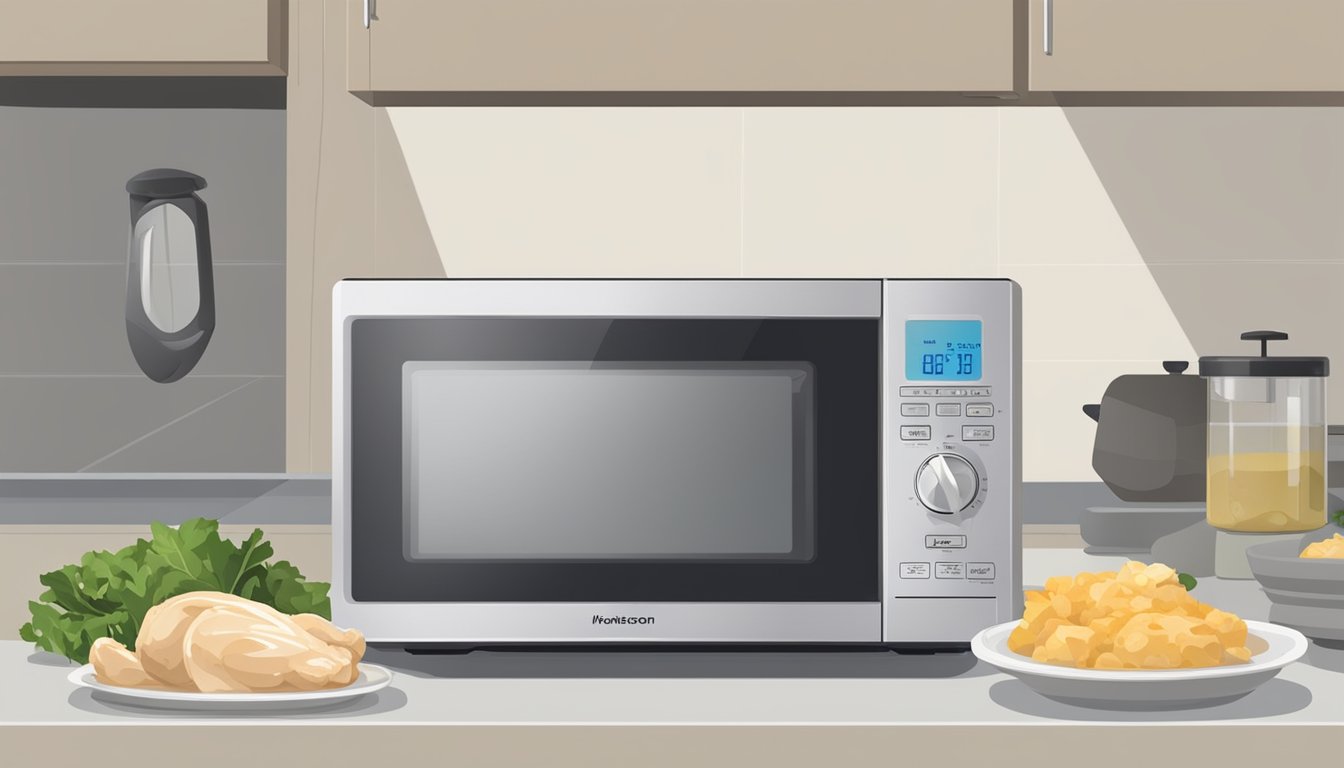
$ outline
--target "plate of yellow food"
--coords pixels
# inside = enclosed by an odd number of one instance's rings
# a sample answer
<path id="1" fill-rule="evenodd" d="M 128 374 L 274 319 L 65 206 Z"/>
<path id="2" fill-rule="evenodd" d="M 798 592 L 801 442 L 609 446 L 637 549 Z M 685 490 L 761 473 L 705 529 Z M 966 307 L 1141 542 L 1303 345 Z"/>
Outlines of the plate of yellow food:
<path id="1" fill-rule="evenodd" d="M 1300 630 L 1308 637 L 1331 644 L 1344 644 L 1344 535 L 1336 526 L 1305 534 L 1300 540 L 1280 540 L 1254 545 L 1247 549 L 1247 558 L 1252 573 L 1271 602 L 1270 620 Z"/>
<path id="2" fill-rule="evenodd" d="M 98 638 L 90 648 L 89 663 L 71 672 L 69 681 L 103 696 L 144 707 L 180 709 L 239 710 L 325 706 L 371 693 L 389 685 L 393 676 L 387 669 L 361 662 L 366 646 L 361 632 L 340 629 L 316 614 L 288 615 L 262 603 L 220 592 L 201 591 L 175 596 L 149 609 L 140 627 L 133 651 L 111 638 Z"/>
<path id="3" fill-rule="evenodd" d="M 1026 592 L 1023 619 L 984 629 L 971 640 L 972 650 L 979 659 L 1014 677 L 1044 696 L 1071 704 L 1112 709 L 1167 709 L 1209 706 L 1234 700 L 1247 694 L 1305 654 L 1309 641 L 1295 629 L 1247 620 L 1199 601 L 1181 583 L 1176 572 L 1166 565 L 1130 561 L 1115 571 L 1056 577 L 1046 581 L 1045 589 Z"/>

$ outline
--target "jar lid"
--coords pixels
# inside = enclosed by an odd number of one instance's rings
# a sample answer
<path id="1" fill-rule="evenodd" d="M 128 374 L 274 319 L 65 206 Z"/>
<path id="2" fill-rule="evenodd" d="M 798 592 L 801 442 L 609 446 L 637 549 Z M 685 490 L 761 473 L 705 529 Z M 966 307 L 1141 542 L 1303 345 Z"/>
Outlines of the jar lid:
<path id="1" fill-rule="evenodd" d="M 200 176 L 183 170 L 168 168 L 159 168 L 145 171 L 131 178 L 126 185 L 126 190 L 130 193 L 152 198 L 163 198 L 184 197 L 206 187 L 206 180 Z"/>
<path id="2" fill-rule="evenodd" d="M 1236 377 L 1326 377 L 1329 373 L 1329 361 L 1327 357 L 1304 356 L 1268 356 L 1268 341 L 1288 340 L 1288 334 L 1278 331 L 1249 331 L 1239 335 L 1242 340 L 1260 341 L 1261 347 L 1261 356 L 1208 356 L 1199 358 L 1199 375 L 1203 377 L 1229 376 Z"/>

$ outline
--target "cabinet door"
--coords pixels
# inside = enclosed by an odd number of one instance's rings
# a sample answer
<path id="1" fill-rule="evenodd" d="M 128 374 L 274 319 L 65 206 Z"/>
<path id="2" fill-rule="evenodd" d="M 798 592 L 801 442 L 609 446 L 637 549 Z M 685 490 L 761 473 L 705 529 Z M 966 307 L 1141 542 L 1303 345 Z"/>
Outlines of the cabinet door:
<path id="1" fill-rule="evenodd" d="M 284 75 L 286 67 L 287 35 L 287 0 L 0 0 L 0 75 Z"/>
<path id="2" fill-rule="evenodd" d="M 1315 92 L 1344 90 L 1344 0 L 1030 0 L 1030 89 L 1044 91 L 1096 91 Z"/>
<path id="3" fill-rule="evenodd" d="M 403 101 L 431 103 L 423 94 L 479 92 L 740 92 L 1005 92 L 1013 88 L 1013 0 L 378 0 L 366 29 L 364 0 L 348 0 L 350 90 L 363 95 L 388 94 L 374 103 L 396 103 L 396 94 L 418 94 Z"/>

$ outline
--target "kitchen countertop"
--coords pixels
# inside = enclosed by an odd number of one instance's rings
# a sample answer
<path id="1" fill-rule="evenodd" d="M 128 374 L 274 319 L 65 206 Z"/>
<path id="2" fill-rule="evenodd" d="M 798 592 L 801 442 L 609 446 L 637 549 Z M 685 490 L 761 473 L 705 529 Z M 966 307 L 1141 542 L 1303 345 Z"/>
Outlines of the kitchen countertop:
<path id="1" fill-rule="evenodd" d="M 577 726 L 594 739 L 592 726 L 715 728 L 726 725 L 745 726 L 741 739 L 770 726 L 826 726 L 866 729 L 862 740 L 887 738 L 870 732 L 875 727 L 990 728 L 999 734 L 992 743 L 1000 747 L 1027 733 L 1021 726 L 1046 724 L 1079 727 L 1121 724 L 1163 726 L 1311 726 L 1314 734 L 1325 728 L 1335 751 L 1344 735 L 1344 650 L 1313 646 L 1308 656 L 1247 697 L 1218 707 L 1176 712 L 1102 712 L 1055 703 L 965 655 L 907 656 L 884 653 L 638 653 L 634 654 L 489 652 L 458 656 L 420 656 L 373 650 L 368 660 L 392 667 L 397 674 L 392 687 L 365 699 L 319 711 L 277 717 L 153 713 L 104 701 L 67 683 L 68 667 L 18 641 L 1 641 L 0 744 L 44 731 L 29 726 L 140 726 L 144 725 L 211 726 L 301 726 L 340 725 L 352 728 L 326 731 L 320 740 L 357 749 L 368 727 L 454 726 L 478 733 L 483 741 L 518 747 L 498 726 L 543 728 L 538 745 L 557 739 L 556 727 Z M 1065 549 L 1031 549 L 1024 558 L 1024 583 L 1038 586 L 1049 575 L 1114 568 L 1123 558 L 1096 557 Z M 1266 619 L 1269 604 L 1255 583 L 1201 579 L 1198 598 L 1252 619 Z M 1221 730 L 1217 742 L 1229 748 L 1260 728 Z M 1304 746 L 1313 739 L 1299 733 L 1284 739 Z M 801 743 L 781 756 L 787 759 L 807 753 Z M 778 749 L 789 743 L 772 737 L 763 741 Z M 960 749 L 980 748 L 968 741 Z M 718 732 L 715 739 L 737 738 Z M 612 738 L 633 738 L 631 731 Z"/>

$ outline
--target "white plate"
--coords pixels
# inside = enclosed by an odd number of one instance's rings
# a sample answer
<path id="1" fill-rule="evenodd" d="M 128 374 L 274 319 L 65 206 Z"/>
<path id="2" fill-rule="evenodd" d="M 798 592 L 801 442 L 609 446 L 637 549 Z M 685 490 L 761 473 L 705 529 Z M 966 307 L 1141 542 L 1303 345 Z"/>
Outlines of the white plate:
<path id="1" fill-rule="evenodd" d="M 92 664 L 87 664 L 71 672 L 67 679 L 74 685 L 91 689 L 103 697 L 115 698 L 121 703 L 156 709 L 229 711 L 240 710 L 292 709 L 329 706 L 374 692 L 386 687 L 391 683 L 392 673 L 385 668 L 367 663 L 359 663 L 360 674 L 356 681 L 347 686 L 309 691 L 287 691 L 244 693 L 208 693 L 163 689 L 125 687 L 106 684 L 97 680 Z"/>
<path id="2" fill-rule="evenodd" d="M 1308 640 L 1296 630 L 1264 622 L 1246 621 L 1249 631 L 1248 646 L 1253 654 L 1250 663 L 1207 668 L 1166 670 L 1106 670 L 1084 669 L 1046 664 L 1011 651 L 1007 647 L 1008 636 L 1019 623 L 1015 621 L 994 626 L 980 632 L 971 640 L 971 649 L 979 659 L 1018 679 L 1041 695 L 1071 704 L 1096 708 L 1133 710 L 1174 709 L 1214 705 L 1240 698 L 1275 676 L 1284 667 L 1302 657 L 1308 649 Z"/>

